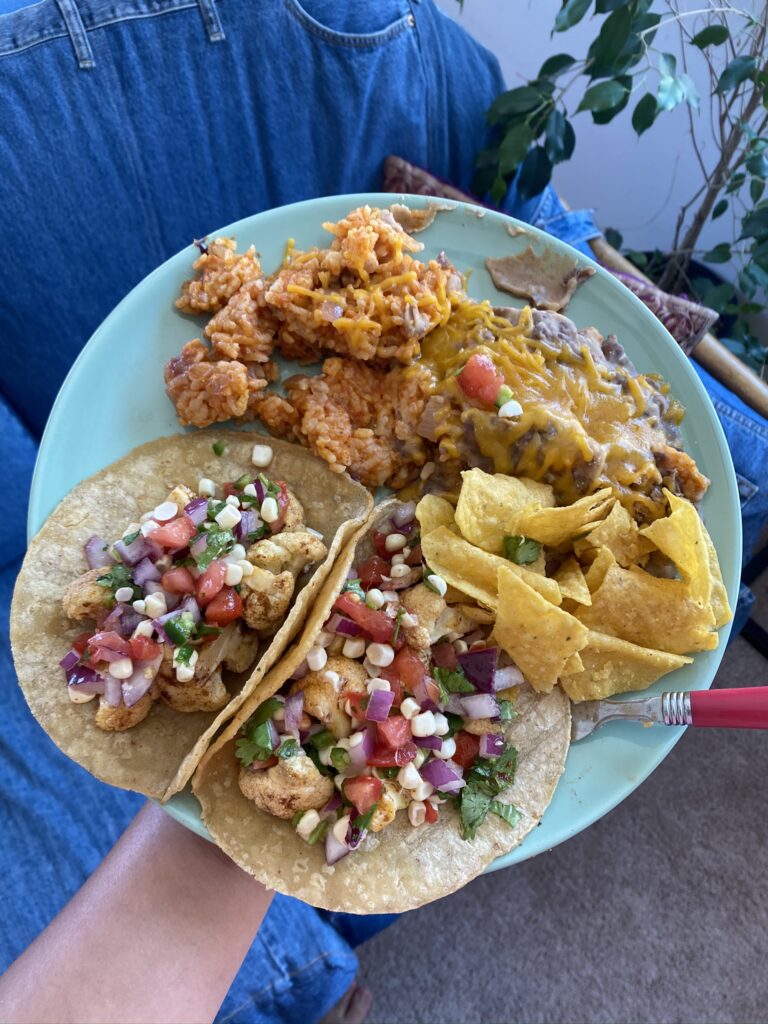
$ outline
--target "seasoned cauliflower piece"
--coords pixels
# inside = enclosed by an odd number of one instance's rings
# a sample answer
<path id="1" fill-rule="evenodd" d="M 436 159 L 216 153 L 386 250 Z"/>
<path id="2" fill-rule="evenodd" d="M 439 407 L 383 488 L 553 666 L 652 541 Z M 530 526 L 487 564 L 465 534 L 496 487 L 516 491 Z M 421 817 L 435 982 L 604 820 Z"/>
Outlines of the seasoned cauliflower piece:
<path id="1" fill-rule="evenodd" d="M 303 507 L 293 492 L 286 488 L 287 504 L 284 517 L 282 533 L 286 533 L 303 530 L 305 526 L 304 512 Z"/>
<path id="2" fill-rule="evenodd" d="M 391 782 L 383 782 L 381 795 L 377 803 L 377 807 L 372 817 L 369 829 L 374 832 L 378 832 L 394 821 L 398 807 L 403 805 L 400 795 L 399 787 Z"/>
<path id="3" fill-rule="evenodd" d="M 266 570 L 254 568 L 253 574 L 243 578 L 241 591 L 244 607 L 243 617 L 248 625 L 262 636 L 268 636 L 275 632 L 279 622 L 286 612 L 294 592 L 295 580 L 291 572 L 281 572 L 277 576 Z"/>
<path id="4" fill-rule="evenodd" d="M 104 697 L 99 697 L 99 705 L 95 718 L 95 725 L 105 731 L 113 731 L 118 732 L 127 730 L 137 725 L 146 718 L 153 704 L 151 693 L 147 693 L 129 709 L 123 703 L 115 708 L 107 703 Z"/>
<path id="5" fill-rule="evenodd" d="M 98 577 L 105 575 L 105 568 L 96 568 L 88 571 L 70 583 L 65 592 L 62 602 L 64 612 L 69 618 L 81 621 L 97 619 L 102 610 L 107 609 L 111 595 L 110 589 L 97 583 Z"/>
<path id="6" fill-rule="evenodd" d="M 176 711 L 187 713 L 198 711 L 218 711 L 228 703 L 229 696 L 221 677 L 219 666 L 222 636 L 202 650 L 195 665 L 195 674 L 192 680 L 181 683 L 177 678 L 173 663 L 173 649 L 167 645 L 163 645 L 163 658 L 155 683 L 163 700 Z M 218 646 L 220 650 L 213 650 Z"/>
<path id="7" fill-rule="evenodd" d="M 362 664 L 340 655 L 330 656 L 322 669 L 308 672 L 303 678 L 294 682 L 289 693 L 304 692 L 304 710 L 319 720 L 338 738 L 349 736 L 351 731 L 350 717 L 343 710 L 344 702 L 351 692 L 366 693 L 368 676 Z M 329 672 L 338 674 L 338 683 L 333 682 Z"/>
<path id="8" fill-rule="evenodd" d="M 483 719 L 465 720 L 462 729 L 467 732 L 473 735 L 480 736 L 490 733 L 500 733 L 503 731 L 500 722 L 487 718 Z"/>
<path id="9" fill-rule="evenodd" d="M 308 564 L 321 561 L 327 555 L 327 548 L 317 537 L 306 531 L 282 532 L 271 538 L 265 538 L 254 543 L 247 551 L 247 558 L 253 565 L 277 575 L 288 570 L 296 578 Z"/>
<path id="10" fill-rule="evenodd" d="M 180 295 L 175 304 L 182 311 L 190 313 L 214 313 L 223 308 L 231 297 L 249 282 L 261 277 L 261 268 L 253 245 L 243 254 L 237 253 L 235 239 L 221 237 L 208 244 L 201 245 L 201 254 L 192 266 L 198 273 L 198 277 L 184 282 Z"/>
<path id="11" fill-rule="evenodd" d="M 251 800 L 261 809 L 281 819 L 291 819 L 296 812 L 322 808 L 334 794 L 334 785 L 332 779 L 321 774 L 309 757 L 302 753 L 283 760 L 267 770 L 243 768 L 239 774 L 239 786 L 245 797 Z"/>
<path id="12" fill-rule="evenodd" d="M 225 632 L 231 629 L 231 637 L 228 641 L 222 660 L 226 668 L 235 673 L 242 672 L 250 668 L 256 660 L 261 639 L 255 634 L 249 631 L 245 632 L 235 623 L 234 628 L 228 626 Z"/>
<path id="13" fill-rule="evenodd" d="M 424 650 L 430 647 L 435 626 L 447 607 L 445 600 L 438 594 L 430 589 L 424 584 L 419 584 L 403 592 L 401 601 L 407 612 L 417 619 L 417 625 L 404 627 L 403 632 L 408 645 L 418 650 Z M 435 639 L 444 634 L 440 633 Z"/>

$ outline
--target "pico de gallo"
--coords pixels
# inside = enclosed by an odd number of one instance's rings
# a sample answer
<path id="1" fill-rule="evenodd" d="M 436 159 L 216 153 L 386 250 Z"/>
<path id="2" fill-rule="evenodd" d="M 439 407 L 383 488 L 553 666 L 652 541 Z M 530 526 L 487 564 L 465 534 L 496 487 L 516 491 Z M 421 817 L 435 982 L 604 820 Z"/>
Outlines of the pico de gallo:
<path id="1" fill-rule="evenodd" d="M 89 571 L 69 585 L 63 600 L 64 611 L 71 619 L 95 621 L 95 625 L 76 637 L 61 663 L 72 702 L 81 703 L 100 698 L 95 724 L 109 731 L 122 731 L 141 722 L 157 698 L 179 711 L 218 710 L 230 700 L 219 670 L 222 664 L 238 672 L 247 669 L 257 653 L 259 640 L 274 633 L 288 608 L 299 572 L 328 553 L 320 535 L 305 526 L 302 506 L 282 481 L 271 481 L 263 472 L 250 471 L 220 487 L 209 478 L 200 479 L 196 491 L 177 485 L 165 501 L 144 513 L 112 543 L 94 535 L 84 544 Z M 263 461 L 265 445 L 254 448 L 254 460 Z"/>
<path id="2" fill-rule="evenodd" d="M 423 565 L 413 502 L 399 505 L 386 525 L 373 534 L 374 554 L 355 565 L 306 658 L 280 693 L 263 702 L 242 728 L 236 747 L 241 791 L 261 809 L 288 821 L 310 846 L 323 841 L 328 865 L 357 849 L 368 834 L 389 826 L 402 809 L 414 828 L 438 822 L 442 807 L 448 800 L 458 807 L 462 837 L 472 839 L 489 812 L 514 825 L 520 815 L 514 806 L 498 798 L 514 781 L 517 751 L 505 740 L 504 727 L 515 716 L 514 699 L 524 676 L 499 648 L 489 643 L 488 614 L 469 605 L 448 605 L 446 582 Z"/>

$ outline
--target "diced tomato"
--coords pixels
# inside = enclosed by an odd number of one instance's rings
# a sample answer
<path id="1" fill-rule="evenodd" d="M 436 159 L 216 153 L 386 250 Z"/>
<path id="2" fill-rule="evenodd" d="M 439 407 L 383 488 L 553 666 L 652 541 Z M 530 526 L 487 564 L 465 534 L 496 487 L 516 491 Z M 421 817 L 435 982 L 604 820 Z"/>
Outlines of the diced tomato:
<path id="1" fill-rule="evenodd" d="M 452 643 L 446 641 L 441 643 L 434 645 L 431 652 L 433 660 L 436 666 L 452 669 L 456 669 L 458 665 L 458 660 L 457 655 Z"/>
<path id="2" fill-rule="evenodd" d="M 352 692 L 346 695 L 346 699 L 349 703 L 353 717 L 361 720 L 365 718 L 365 708 L 367 705 L 369 694 L 361 692 Z"/>
<path id="3" fill-rule="evenodd" d="M 437 808 L 428 800 L 425 803 L 425 821 L 429 824 L 435 823 L 439 817 Z"/>
<path id="4" fill-rule="evenodd" d="M 108 631 L 104 632 L 99 632 L 90 637 L 88 645 L 92 650 L 99 648 L 105 648 L 109 650 L 114 651 L 122 655 L 130 657 L 131 653 L 129 642 L 114 631 Z"/>
<path id="5" fill-rule="evenodd" d="M 185 548 L 196 532 L 196 526 L 187 515 L 182 515 L 169 523 L 160 527 L 151 534 L 152 541 L 164 548 L 173 550 Z"/>
<path id="6" fill-rule="evenodd" d="M 76 652 L 82 656 L 87 646 L 91 636 L 91 632 L 87 631 L 78 635 L 72 642 L 72 647 Z"/>
<path id="7" fill-rule="evenodd" d="M 458 732 L 453 736 L 456 744 L 456 750 L 452 759 L 454 761 L 466 770 L 473 765 L 477 757 L 479 750 L 479 737 L 466 732 L 462 730 Z"/>
<path id="8" fill-rule="evenodd" d="M 369 609 L 362 600 L 356 599 L 351 593 L 343 593 L 336 600 L 334 605 L 335 609 L 350 618 L 360 626 L 374 642 L 392 644 L 395 628 L 395 621 L 387 616 L 384 611 Z M 403 647 L 405 637 L 399 636 L 397 642 L 393 645 L 397 648 Z"/>
<path id="9" fill-rule="evenodd" d="M 277 520 L 269 524 L 271 534 L 274 535 L 282 531 L 284 527 L 289 504 L 289 498 L 285 481 L 275 481 L 280 489 L 279 493 L 276 498 L 279 512 Z"/>
<path id="10" fill-rule="evenodd" d="M 139 635 L 134 637 L 130 640 L 131 656 L 135 659 L 141 661 L 148 660 L 152 660 L 162 653 L 160 645 L 152 639 L 145 636 Z"/>
<path id="11" fill-rule="evenodd" d="M 389 575 L 390 569 L 390 563 L 383 558 L 378 556 L 372 556 L 355 569 L 356 575 L 360 578 L 363 588 L 367 590 L 373 587 L 378 587 L 382 582 L 382 578 Z"/>
<path id="12" fill-rule="evenodd" d="M 232 587 L 224 587 L 208 605 L 205 614 L 206 623 L 222 627 L 242 616 L 243 610 L 242 600 L 236 590 Z"/>
<path id="13" fill-rule="evenodd" d="M 374 767 L 402 767 L 415 759 L 418 749 L 415 743 L 409 742 L 401 747 L 394 749 L 383 744 L 379 744 L 374 748 L 374 752 L 367 760 L 368 765 Z"/>
<path id="14" fill-rule="evenodd" d="M 378 531 L 374 531 L 373 540 L 378 556 L 389 563 L 391 560 L 391 553 L 387 552 L 385 545 L 387 534 Z"/>
<path id="15" fill-rule="evenodd" d="M 364 775 L 346 779 L 343 784 L 344 796 L 349 800 L 360 814 L 366 814 L 379 799 L 382 791 L 382 781 L 376 777 Z"/>
<path id="16" fill-rule="evenodd" d="M 170 569 L 163 574 L 161 580 L 161 584 L 164 590 L 170 593 L 183 594 L 191 594 L 195 592 L 196 587 L 196 583 L 188 568 L 182 566 L 178 566 Z"/>
<path id="17" fill-rule="evenodd" d="M 424 678 L 427 674 L 426 666 L 410 647 L 404 647 L 397 653 L 391 667 L 398 675 L 405 689 L 410 693 L 414 693 L 416 687 Z"/>
<path id="18" fill-rule="evenodd" d="M 457 378 L 460 389 L 469 399 L 487 407 L 493 406 L 501 388 L 505 382 L 503 374 L 497 370 L 491 358 L 484 354 L 472 354 Z"/>
<path id="19" fill-rule="evenodd" d="M 405 563 L 407 565 L 413 567 L 420 565 L 422 561 L 422 550 L 420 544 L 416 544 L 411 550 L 409 554 L 406 556 Z"/>
<path id="20" fill-rule="evenodd" d="M 383 722 L 376 723 L 377 737 L 378 743 L 394 748 L 400 747 L 411 740 L 410 721 L 401 715 L 396 715 L 388 718 Z"/>
<path id="21" fill-rule="evenodd" d="M 195 589 L 196 596 L 199 606 L 204 607 L 212 601 L 223 588 L 226 574 L 226 566 L 222 561 L 214 560 L 196 582 Z"/>
<path id="22" fill-rule="evenodd" d="M 393 707 L 399 707 L 404 697 L 403 688 L 398 674 L 394 669 L 394 662 L 392 666 L 379 669 L 379 673 L 380 677 L 385 679 L 389 682 L 391 690 L 393 694 Z"/>
<path id="23" fill-rule="evenodd" d="M 236 491 L 233 482 L 225 482 L 223 485 L 223 490 L 225 498 L 232 495 L 236 494 Z"/>

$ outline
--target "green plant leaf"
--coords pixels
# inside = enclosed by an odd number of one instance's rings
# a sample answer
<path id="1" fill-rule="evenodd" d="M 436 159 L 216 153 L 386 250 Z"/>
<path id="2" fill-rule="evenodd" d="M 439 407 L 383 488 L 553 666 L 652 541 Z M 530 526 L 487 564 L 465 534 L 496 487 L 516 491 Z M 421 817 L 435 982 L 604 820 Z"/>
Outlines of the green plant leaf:
<path id="1" fill-rule="evenodd" d="M 717 24 L 708 26 L 698 33 L 691 39 L 691 43 L 702 50 L 711 45 L 720 45 L 726 41 L 729 37 L 729 31 L 727 27 L 723 25 Z"/>
<path id="2" fill-rule="evenodd" d="M 589 110 L 594 112 L 607 111 L 613 109 L 619 104 L 628 92 L 625 85 L 615 79 L 601 82 L 591 86 L 587 89 L 576 111 Z"/>
<path id="3" fill-rule="evenodd" d="M 676 66 L 677 64 L 676 57 L 672 54 L 664 52 L 659 55 L 659 71 L 662 77 L 669 77 L 674 78 L 676 75 Z"/>
<path id="4" fill-rule="evenodd" d="M 631 93 L 632 79 L 631 75 L 623 75 L 615 79 L 625 90 L 621 98 L 617 104 L 606 110 L 596 111 L 592 111 L 592 118 L 594 123 L 600 125 L 608 123 L 620 113 L 628 104 Z"/>
<path id="5" fill-rule="evenodd" d="M 564 114 L 559 109 L 553 109 L 548 116 L 544 129 L 546 138 L 545 145 L 546 153 L 553 164 L 571 158 L 575 145 L 575 133 L 572 126 Z"/>
<path id="6" fill-rule="evenodd" d="M 759 202 L 763 194 L 765 187 L 765 180 L 755 176 L 750 183 L 750 195 L 752 202 L 756 203 Z"/>
<path id="7" fill-rule="evenodd" d="M 611 12 L 621 7 L 634 6 L 630 0 L 596 0 L 596 5 L 595 9 L 597 14 L 602 14 Z"/>
<path id="8" fill-rule="evenodd" d="M 592 66 L 592 77 L 597 77 L 597 74 L 613 74 L 611 67 L 620 55 L 629 37 L 632 17 L 629 7 L 623 6 L 614 10 L 604 22 L 598 35 L 589 48 L 587 57 Z"/>
<path id="9" fill-rule="evenodd" d="M 728 181 L 728 183 L 725 190 L 728 195 L 738 191 L 744 183 L 746 179 L 746 174 L 742 172 L 735 173 L 737 174 L 732 174 Z"/>
<path id="10" fill-rule="evenodd" d="M 669 111 L 673 109 L 684 100 L 685 96 L 684 90 L 678 79 L 667 76 L 660 78 L 657 95 L 657 101 L 659 109 Z"/>
<path id="11" fill-rule="evenodd" d="M 724 312 L 727 306 L 733 301 L 735 294 L 733 286 L 728 282 L 717 284 L 705 277 L 696 277 L 691 282 L 692 288 L 701 303 L 710 307 L 720 314 Z"/>
<path id="12" fill-rule="evenodd" d="M 741 238 L 758 238 L 764 235 L 768 234 L 768 203 L 763 205 L 752 211 L 745 216 L 742 221 L 742 229 Z"/>
<path id="13" fill-rule="evenodd" d="M 632 118 L 632 125 L 638 136 L 642 135 L 644 131 L 651 127 L 656 117 L 658 110 L 657 98 L 650 93 L 646 93 L 640 100 L 633 111 Z"/>
<path id="14" fill-rule="evenodd" d="M 619 231 L 609 226 L 604 233 L 606 242 L 614 248 L 620 250 L 623 244 L 623 237 Z"/>
<path id="15" fill-rule="evenodd" d="M 676 78 L 683 91 L 683 95 L 685 100 L 693 109 L 698 110 L 699 106 L 699 95 L 696 87 L 692 79 L 687 74 L 683 73 Z"/>
<path id="16" fill-rule="evenodd" d="M 721 215 L 725 213 L 728 207 L 728 202 L 726 199 L 722 199 L 717 202 L 714 208 L 711 215 L 711 219 L 714 220 L 721 216 Z"/>
<path id="17" fill-rule="evenodd" d="M 525 158 L 533 141 L 533 136 L 530 126 L 526 123 L 521 123 L 509 128 L 505 134 L 499 147 L 498 157 L 500 175 L 505 176 L 513 174 L 518 166 Z"/>
<path id="18" fill-rule="evenodd" d="M 540 78 L 545 78 L 556 77 L 571 66 L 576 63 L 576 59 L 568 54 L 557 54 L 548 58 L 541 67 L 538 76 Z"/>
<path id="19" fill-rule="evenodd" d="M 768 160 L 763 153 L 757 153 L 750 156 L 746 161 L 745 165 L 748 172 L 754 176 L 762 178 L 768 177 Z"/>
<path id="20" fill-rule="evenodd" d="M 624 253 L 627 257 L 638 269 L 645 270 L 648 265 L 648 258 L 645 253 L 633 249 L 629 249 Z"/>
<path id="21" fill-rule="evenodd" d="M 527 85 L 504 92 L 497 96 L 487 113 L 487 120 L 492 125 L 516 116 L 527 114 L 542 103 L 542 97 L 540 91 L 532 85 Z"/>
<path id="22" fill-rule="evenodd" d="M 563 4 L 555 19 L 554 31 L 558 32 L 567 30 L 581 21 L 591 4 L 591 0 L 564 0 Z"/>
<path id="23" fill-rule="evenodd" d="M 702 261 L 710 263 L 725 263 L 729 261 L 731 257 L 731 248 L 729 244 L 724 242 L 717 245 L 702 255 Z"/>
<path id="24" fill-rule="evenodd" d="M 716 93 L 721 94 L 736 88 L 744 81 L 752 76 L 756 69 L 756 59 L 751 56 L 738 56 L 728 64 L 719 79 L 716 88 Z"/>
<path id="25" fill-rule="evenodd" d="M 552 162 L 543 147 L 538 145 L 530 149 L 523 163 L 517 185 L 519 196 L 524 199 L 529 199 L 540 194 L 551 179 L 552 169 Z"/>
<path id="26" fill-rule="evenodd" d="M 494 180 L 490 190 L 491 196 L 494 201 L 497 205 L 501 204 L 506 194 L 508 187 L 507 183 L 503 177 L 497 176 Z"/>

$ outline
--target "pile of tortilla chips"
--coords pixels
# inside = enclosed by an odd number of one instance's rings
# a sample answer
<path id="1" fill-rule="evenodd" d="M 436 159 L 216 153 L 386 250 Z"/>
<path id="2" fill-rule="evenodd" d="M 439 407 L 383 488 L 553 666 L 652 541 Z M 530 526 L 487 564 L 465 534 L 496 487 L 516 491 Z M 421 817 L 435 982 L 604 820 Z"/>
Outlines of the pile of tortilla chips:
<path id="1" fill-rule="evenodd" d="M 535 689 L 549 693 L 558 682 L 573 701 L 590 700 L 648 687 L 663 675 L 692 661 L 683 655 L 717 647 L 717 629 L 732 618 L 714 546 L 693 504 L 665 490 L 669 514 L 641 529 L 607 487 L 565 507 L 556 507 L 553 491 L 547 484 L 474 470 L 465 471 L 457 507 L 436 496 L 424 496 L 417 508 L 424 561 L 449 584 L 448 600 L 472 599 L 495 613 L 496 623 L 492 639 L 505 650 Z"/>

